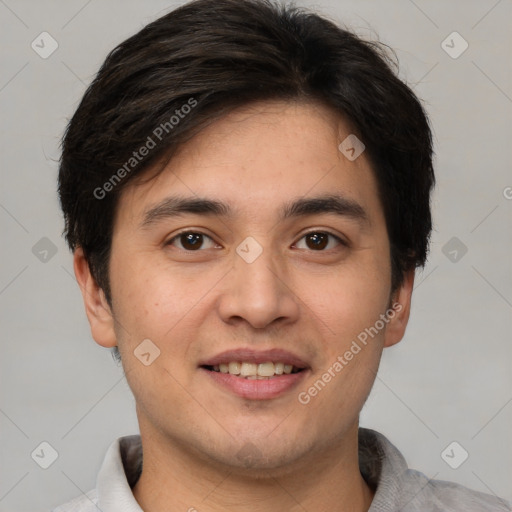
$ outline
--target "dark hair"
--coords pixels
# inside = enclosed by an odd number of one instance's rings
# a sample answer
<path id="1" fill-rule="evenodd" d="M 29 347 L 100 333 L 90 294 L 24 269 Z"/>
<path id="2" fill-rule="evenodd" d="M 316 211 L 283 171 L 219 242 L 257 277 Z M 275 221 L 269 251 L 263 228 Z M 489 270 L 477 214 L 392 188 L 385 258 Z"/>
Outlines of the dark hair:
<path id="1" fill-rule="evenodd" d="M 293 5 L 274 4 L 267 0 L 196 0 L 182 6 L 151 23 L 110 52 L 69 123 L 63 138 L 59 175 L 59 194 L 65 221 L 65 237 L 71 249 L 82 247 L 94 277 L 111 303 L 108 269 L 115 209 L 122 189 L 150 165 L 171 158 L 176 149 L 205 126 L 238 107 L 259 100 L 315 101 L 324 104 L 348 121 L 364 144 L 377 180 L 390 240 L 393 291 L 402 283 L 404 272 L 426 263 L 431 229 L 430 193 L 435 181 L 432 163 L 432 137 L 427 116 L 420 102 L 410 88 L 397 77 L 396 65 L 388 56 L 382 43 L 365 41 L 330 20 Z"/>

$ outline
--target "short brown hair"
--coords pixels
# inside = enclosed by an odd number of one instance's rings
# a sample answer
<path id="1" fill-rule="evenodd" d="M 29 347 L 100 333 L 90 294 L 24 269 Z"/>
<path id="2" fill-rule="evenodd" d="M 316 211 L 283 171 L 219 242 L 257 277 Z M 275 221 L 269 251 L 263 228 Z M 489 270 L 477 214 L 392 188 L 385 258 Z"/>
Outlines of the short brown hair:
<path id="1" fill-rule="evenodd" d="M 320 101 L 350 121 L 362 138 L 377 180 L 390 240 L 393 290 L 400 286 L 405 271 L 425 264 L 431 228 L 430 193 L 435 181 L 432 163 L 432 140 L 429 122 L 421 103 L 409 87 L 398 78 L 382 44 L 364 41 L 353 33 L 318 15 L 297 7 L 275 4 L 267 0 L 194 0 L 154 21 L 110 52 L 69 123 L 63 139 L 59 175 L 59 196 L 65 220 L 65 235 L 70 248 L 82 247 L 96 281 L 111 302 L 108 268 L 116 204 L 124 187 L 151 164 L 163 158 L 170 159 L 177 148 L 207 124 L 238 107 L 256 101 L 270 99 Z M 158 143 L 142 157 L 138 150 L 148 144 L 160 126 Z"/>

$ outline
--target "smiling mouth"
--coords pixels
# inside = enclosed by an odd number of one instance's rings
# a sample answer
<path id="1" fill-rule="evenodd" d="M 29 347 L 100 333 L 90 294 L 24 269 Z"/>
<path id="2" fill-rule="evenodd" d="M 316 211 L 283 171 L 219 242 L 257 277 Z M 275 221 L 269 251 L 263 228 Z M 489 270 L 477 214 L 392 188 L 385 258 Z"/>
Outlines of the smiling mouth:
<path id="1" fill-rule="evenodd" d="M 305 369 L 281 362 L 271 362 L 257 363 L 233 361 L 212 366 L 206 365 L 201 367 L 205 369 L 214 372 L 232 375 L 243 379 L 254 380 L 267 380 L 279 377 L 283 375 L 287 375 L 301 372 Z"/>

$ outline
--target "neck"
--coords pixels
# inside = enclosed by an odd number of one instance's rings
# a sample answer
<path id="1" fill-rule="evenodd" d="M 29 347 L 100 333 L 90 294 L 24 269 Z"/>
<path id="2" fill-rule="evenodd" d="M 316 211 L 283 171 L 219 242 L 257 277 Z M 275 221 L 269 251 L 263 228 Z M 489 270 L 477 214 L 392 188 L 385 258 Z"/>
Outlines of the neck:
<path id="1" fill-rule="evenodd" d="M 358 465 L 357 424 L 337 444 L 322 452 L 302 459 L 291 467 L 260 471 L 222 465 L 207 460 L 174 442 L 153 433 L 145 436 L 142 427 L 141 432 L 144 460 L 142 473 L 132 492 L 140 507 L 149 512 L 162 512 L 170 510 L 182 510 L 192 512 L 218 512 L 233 508 L 240 512 L 274 512 L 285 510 L 292 512 L 336 510 L 342 512 L 365 512 L 369 509 L 374 493 L 361 476 Z"/>

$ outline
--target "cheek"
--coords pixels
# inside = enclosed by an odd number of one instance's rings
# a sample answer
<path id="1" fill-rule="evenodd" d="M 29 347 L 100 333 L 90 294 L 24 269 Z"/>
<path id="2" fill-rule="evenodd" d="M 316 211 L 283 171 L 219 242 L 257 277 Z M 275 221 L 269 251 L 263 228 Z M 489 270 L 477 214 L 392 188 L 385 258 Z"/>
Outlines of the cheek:
<path id="1" fill-rule="evenodd" d="M 372 326 L 387 309 L 390 289 L 390 279 L 388 266 L 381 260 L 376 259 L 372 264 L 356 263 L 342 267 L 320 279 L 316 280 L 311 278 L 297 280 L 303 284 L 299 288 L 297 294 L 308 307 L 304 310 L 313 312 L 317 322 L 325 335 L 328 347 L 326 351 L 330 353 L 329 346 L 334 347 L 339 350 L 356 338 L 359 333 Z"/>
<path id="2" fill-rule="evenodd" d="M 331 409 L 332 419 L 348 409 L 359 410 L 371 390 L 379 364 L 382 351 L 385 329 L 388 324 L 382 320 L 381 314 L 386 314 L 390 289 L 389 261 L 372 254 L 370 258 L 371 263 L 362 264 L 351 271 L 346 273 L 338 280 L 332 280 L 329 286 L 329 299 L 324 301 L 329 310 L 328 318 L 333 332 L 329 338 L 330 342 L 325 344 L 324 350 L 327 355 L 324 371 L 329 371 L 336 376 L 327 376 L 329 388 L 316 403 L 315 407 L 320 407 L 324 401 L 339 405 Z"/>
<path id="3" fill-rule="evenodd" d="M 114 315 L 119 325 L 120 342 L 133 348 L 144 339 L 148 338 L 157 341 L 165 327 L 164 322 L 166 322 L 168 330 L 172 320 L 171 316 L 179 313 L 176 308 L 180 303 L 176 292 L 176 288 L 170 285 L 160 271 L 150 264 L 138 265 L 133 262 L 124 261 L 112 267 L 111 280 L 112 295 L 115 300 L 113 306 Z"/>
<path id="4" fill-rule="evenodd" d="M 180 372 L 187 370 L 185 366 L 189 350 L 194 347 L 193 341 L 206 303 L 205 292 L 215 286 L 216 280 L 214 275 L 211 281 L 201 273 L 193 272 L 188 275 L 177 272 L 164 263 L 141 257 L 138 263 L 133 261 L 127 266 L 118 265 L 112 276 L 112 291 L 116 301 L 114 305 L 114 315 L 118 325 L 117 332 L 120 352 L 125 351 L 131 359 L 134 351 L 143 340 L 150 339 L 161 352 L 159 363 Z"/>
<path id="5" fill-rule="evenodd" d="M 193 314 L 193 305 L 197 300 L 194 293 L 184 294 L 181 285 L 164 279 L 156 267 L 149 267 L 126 279 L 118 287 L 117 291 L 119 299 L 114 312 L 118 324 L 117 331 L 119 346 L 127 381 L 137 401 L 145 407 L 157 409 L 167 393 L 175 404 L 186 398 L 181 391 L 190 385 L 190 378 L 193 368 L 191 361 L 196 360 L 187 356 L 197 324 Z"/>

